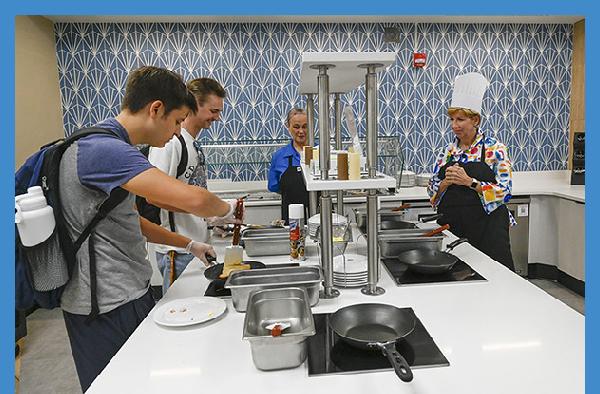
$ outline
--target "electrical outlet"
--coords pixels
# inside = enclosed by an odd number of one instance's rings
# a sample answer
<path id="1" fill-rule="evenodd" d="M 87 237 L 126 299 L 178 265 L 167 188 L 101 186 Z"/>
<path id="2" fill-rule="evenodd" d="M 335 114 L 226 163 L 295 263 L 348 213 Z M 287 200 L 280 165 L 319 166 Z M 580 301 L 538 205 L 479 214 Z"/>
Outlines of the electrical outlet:
<path id="1" fill-rule="evenodd" d="M 391 27 L 385 27 L 384 30 L 384 36 L 383 38 L 384 42 L 388 42 L 399 43 L 400 41 L 400 33 L 398 29 L 399 28 Z"/>

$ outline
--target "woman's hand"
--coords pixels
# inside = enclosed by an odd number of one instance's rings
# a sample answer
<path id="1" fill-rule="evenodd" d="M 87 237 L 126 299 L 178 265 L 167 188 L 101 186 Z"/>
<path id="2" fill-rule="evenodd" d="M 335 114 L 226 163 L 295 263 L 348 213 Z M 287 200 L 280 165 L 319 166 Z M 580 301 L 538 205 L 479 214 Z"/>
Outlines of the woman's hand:
<path id="1" fill-rule="evenodd" d="M 450 166 L 446 169 L 446 174 L 445 178 L 450 184 L 461 185 L 469 187 L 472 182 L 472 178 L 466 174 L 465 170 L 457 164 Z"/>

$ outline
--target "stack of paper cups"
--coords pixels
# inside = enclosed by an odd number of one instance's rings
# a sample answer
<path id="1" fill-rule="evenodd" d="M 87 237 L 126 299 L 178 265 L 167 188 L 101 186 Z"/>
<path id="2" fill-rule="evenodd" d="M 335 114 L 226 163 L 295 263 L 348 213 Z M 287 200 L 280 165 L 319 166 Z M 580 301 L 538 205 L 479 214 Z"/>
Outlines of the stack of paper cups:
<path id="1" fill-rule="evenodd" d="M 348 155 L 348 175 L 349 180 L 359 180 L 360 178 L 360 154 L 357 152 L 349 152 Z"/>

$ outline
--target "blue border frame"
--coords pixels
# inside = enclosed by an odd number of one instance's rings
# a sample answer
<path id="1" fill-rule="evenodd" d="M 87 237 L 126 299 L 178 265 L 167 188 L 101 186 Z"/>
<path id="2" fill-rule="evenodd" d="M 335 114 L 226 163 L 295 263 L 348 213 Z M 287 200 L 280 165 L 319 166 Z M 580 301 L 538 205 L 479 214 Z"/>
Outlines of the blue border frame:
<path id="1" fill-rule="evenodd" d="M 2 54 L 0 80 L 0 128 L 3 132 L 0 159 L 1 181 L 8 191 L 0 196 L 1 217 L 0 230 L 3 250 L 9 251 L 1 279 L 0 292 L 1 305 L 0 326 L 2 333 L 0 344 L 0 387 L 4 387 L 3 392 L 14 392 L 14 313 L 14 273 L 12 245 L 8 242 L 14 235 L 12 204 L 14 181 L 14 99 L 15 95 L 14 76 L 14 16 L 19 15 L 229 15 L 465 15 L 580 15 L 586 18 L 586 125 L 586 129 L 593 131 L 586 136 L 588 153 L 600 145 L 595 134 L 599 111 L 591 111 L 598 102 L 598 91 L 591 88 L 598 85 L 596 74 L 597 54 L 593 49 L 599 48 L 597 22 L 599 15 L 594 2 L 581 0 L 561 1 L 543 0 L 505 0 L 501 2 L 471 1 L 453 2 L 434 0 L 409 2 L 400 0 L 392 1 L 375 0 L 367 2 L 304 0 L 291 4 L 273 0 L 256 0 L 251 2 L 242 0 L 230 0 L 212 3 L 189 0 L 173 0 L 167 3 L 154 0 L 141 1 L 108 0 L 92 3 L 83 1 L 63 0 L 45 1 L 24 0 L 4 3 L 0 23 L 0 49 Z M 598 281 L 598 265 L 593 263 L 600 254 L 591 246 L 590 224 L 586 229 L 586 263 L 586 308 L 586 331 L 593 334 L 586 337 L 586 392 L 597 392 L 600 382 L 596 368 L 600 361 L 598 339 L 593 333 L 598 329 L 597 308 L 598 291 L 591 286 Z M 590 197 L 595 195 L 598 163 L 588 159 L 586 193 L 590 202 Z M 597 208 L 588 202 L 586 209 L 586 221 L 591 224 L 593 218 L 599 217 Z M 560 355 L 555 355 L 559 366 Z"/>

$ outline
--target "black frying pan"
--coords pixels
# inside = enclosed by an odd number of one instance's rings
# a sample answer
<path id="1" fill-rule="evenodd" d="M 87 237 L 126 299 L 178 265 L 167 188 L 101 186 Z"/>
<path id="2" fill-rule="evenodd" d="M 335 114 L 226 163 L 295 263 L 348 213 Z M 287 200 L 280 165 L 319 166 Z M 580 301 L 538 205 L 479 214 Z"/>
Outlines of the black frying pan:
<path id="1" fill-rule="evenodd" d="M 414 329 L 416 322 L 415 314 L 410 310 L 402 310 L 392 305 L 370 303 L 352 305 L 340 309 L 330 316 L 329 323 L 330 328 L 345 342 L 354 347 L 365 350 L 380 350 L 388 359 L 400 379 L 406 382 L 412 381 L 413 375 L 408 363 L 396 349 L 396 342 L 410 334 Z"/>
<path id="2" fill-rule="evenodd" d="M 440 274 L 451 270 L 455 264 L 459 261 L 459 258 L 448 252 L 460 244 L 469 241 L 465 238 L 461 238 L 449 244 L 448 244 L 445 251 L 441 251 L 421 248 L 422 249 L 413 249 L 400 253 L 397 257 L 398 261 L 405 263 L 410 270 L 424 274 Z"/>

